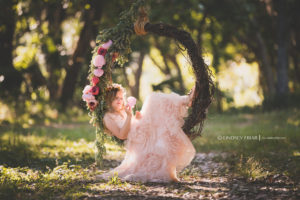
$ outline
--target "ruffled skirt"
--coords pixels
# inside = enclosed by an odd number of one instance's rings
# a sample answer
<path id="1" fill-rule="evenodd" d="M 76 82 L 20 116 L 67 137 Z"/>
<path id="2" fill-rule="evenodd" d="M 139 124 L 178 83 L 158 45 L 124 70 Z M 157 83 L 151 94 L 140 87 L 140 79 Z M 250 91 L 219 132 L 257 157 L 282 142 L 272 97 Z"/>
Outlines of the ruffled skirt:
<path id="1" fill-rule="evenodd" d="M 106 173 L 100 175 L 99 177 L 107 180 L 116 173 L 121 180 L 148 182 L 168 182 L 172 180 L 172 176 L 176 175 L 185 167 L 190 164 L 196 153 L 194 146 L 181 128 L 184 123 L 184 118 L 187 114 L 187 106 L 188 96 L 181 96 L 175 93 L 168 94 L 159 92 L 152 92 L 146 99 L 141 110 L 142 118 L 139 120 L 132 118 L 131 127 L 126 141 L 125 142 L 126 153 L 124 159 L 119 166 Z"/>

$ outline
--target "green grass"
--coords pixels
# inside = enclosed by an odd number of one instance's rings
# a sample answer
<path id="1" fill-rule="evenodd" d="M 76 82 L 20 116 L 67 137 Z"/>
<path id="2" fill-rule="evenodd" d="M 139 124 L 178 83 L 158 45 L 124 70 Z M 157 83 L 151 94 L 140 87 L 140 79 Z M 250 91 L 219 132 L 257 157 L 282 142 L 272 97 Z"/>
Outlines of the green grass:
<path id="1" fill-rule="evenodd" d="M 202 134 L 203 136 L 196 139 L 193 142 L 198 152 L 228 152 L 233 155 L 227 158 L 227 162 L 234 168 L 235 172 L 240 174 L 248 178 L 253 179 L 264 177 L 271 174 L 282 173 L 294 179 L 299 181 L 300 177 L 300 109 L 290 109 L 286 110 L 254 113 L 226 113 L 209 115 L 205 123 L 205 127 Z M 279 137 L 284 139 L 276 139 L 273 137 Z M 271 139 L 262 139 L 271 137 Z"/>
<path id="2" fill-rule="evenodd" d="M 51 198 L 74 199 L 85 197 L 90 193 L 95 194 L 100 191 L 115 188 L 124 188 L 131 187 L 131 191 L 143 191 L 146 187 L 142 184 L 131 185 L 126 183 L 122 183 L 115 177 L 111 181 L 105 182 L 92 183 L 93 176 L 102 172 L 94 166 L 94 149 L 95 129 L 88 123 L 88 119 L 81 116 L 79 120 L 72 120 L 46 126 L 34 126 L 26 129 L 18 127 L 4 126 L 0 127 L 0 199 L 47 199 Z M 229 168 L 226 172 L 249 179 L 263 179 L 271 175 L 283 174 L 299 182 L 300 167 L 300 109 L 290 109 L 283 111 L 275 111 L 263 113 L 233 113 L 209 114 L 205 124 L 202 137 L 197 138 L 193 142 L 198 152 L 228 152 L 229 156 L 225 158 L 220 157 L 214 158 L 219 162 L 225 162 L 229 164 Z M 109 140 L 106 145 L 109 154 L 105 156 L 104 168 L 108 169 L 116 165 L 110 160 L 121 159 L 125 150 Z M 255 140 L 244 139 L 232 140 L 219 137 L 232 136 L 258 136 L 263 137 L 285 137 L 284 140 Z M 187 175 L 194 172 L 186 171 Z"/>

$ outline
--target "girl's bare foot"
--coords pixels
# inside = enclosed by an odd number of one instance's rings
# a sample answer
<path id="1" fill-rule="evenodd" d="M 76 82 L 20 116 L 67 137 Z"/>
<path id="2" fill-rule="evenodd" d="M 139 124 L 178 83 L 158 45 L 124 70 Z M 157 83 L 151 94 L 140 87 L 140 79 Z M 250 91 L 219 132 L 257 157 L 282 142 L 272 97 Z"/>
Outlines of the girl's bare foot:
<path id="1" fill-rule="evenodd" d="M 180 182 L 180 179 L 176 177 L 173 177 L 171 178 L 173 182 Z"/>
<path id="2" fill-rule="evenodd" d="M 172 172 L 174 173 L 170 173 L 170 176 L 173 182 L 180 182 L 180 180 L 177 176 L 176 173 Z"/>
<path id="3" fill-rule="evenodd" d="M 173 182 L 179 182 L 181 181 L 177 178 L 176 167 L 174 165 L 170 165 L 169 168 L 169 173 L 170 177 Z"/>
<path id="4" fill-rule="evenodd" d="M 190 107 L 192 104 L 194 98 L 195 90 L 195 84 L 188 94 L 189 98 L 189 101 L 188 106 Z"/>

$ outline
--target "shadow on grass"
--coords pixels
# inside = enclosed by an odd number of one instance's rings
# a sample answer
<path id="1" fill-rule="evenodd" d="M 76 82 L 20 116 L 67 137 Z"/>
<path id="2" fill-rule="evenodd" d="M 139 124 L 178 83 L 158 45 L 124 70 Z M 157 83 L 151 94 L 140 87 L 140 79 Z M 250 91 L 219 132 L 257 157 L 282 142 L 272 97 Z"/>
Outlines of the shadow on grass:
<path id="1" fill-rule="evenodd" d="M 289 197 L 297 195 L 297 191 L 293 191 L 294 186 L 290 184 L 280 183 L 274 183 L 266 185 L 264 182 L 259 182 L 255 181 L 251 182 L 247 182 L 246 179 L 229 179 L 228 181 L 224 182 L 209 181 L 209 182 L 199 180 L 187 182 L 185 181 L 177 183 L 160 183 L 150 182 L 141 184 L 136 182 L 127 182 L 134 186 L 138 186 L 138 187 L 142 185 L 143 189 L 138 192 L 138 195 L 136 190 L 128 191 L 124 191 L 124 189 L 115 189 L 109 190 L 97 189 L 94 186 L 94 190 L 88 190 L 87 192 L 90 196 L 82 196 L 82 198 L 87 197 L 100 197 L 104 199 L 132 199 L 136 198 L 155 199 L 192 199 L 200 197 L 216 197 L 215 195 L 222 195 L 218 197 L 224 196 L 226 198 L 241 198 L 245 199 L 253 198 L 253 199 L 259 195 L 264 196 L 266 194 L 265 198 L 282 197 L 286 196 Z M 90 182 L 89 184 L 98 183 L 96 182 Z M 266 195 L 270 191 L 270 194 Z"/>
<path id="2" fill-rule="evenodd" d="M 27 167 L 33 169 L 40 170 L 44 171 L 50 168 L 51 169 L 66 162 L 73 164 L 78 164 L 83 166 L 87 166 L 95 162 L 93 155 L 87 153 L 75 154 L 64 154 L 61 152 L 55 156 L 54 154 L 44 155 L 41 152 L 39 147 L 33 147 L 26 143 L 19 141 L 14 144 L 9 143 L 2 141 L 0 151 L 0 165 L 8 167 Z"/>
<path id="3" fill-rule="evenodd" d="M 296 197 L 297 191 L 292 191 L 292 186 L 284 183 L 272 183 L 267 185 L 261 182 L 248 182 L 244 179 L 231 179 L 226 182 L 206 181 L 199 180 L 187 182 L 186 181 L 178 183 L 146 183 L 142 184 L 137 182 L 127 182 L 127 183 L 137 187 L 132 189 L 125 188 L 119 185 L 109 185 L 103 181 L 85 180 L 75 179 L 77 180 L 50 180 L 43 184 L 41 180 L 39 183 L 23 183 L 29 185 L 35 185 L 35 187 L 20 187 L 20 183 L 14 185 L 10 185 L 2 195 L 2 197 L 6 197 L 20 199 L 25 198 L 41 199 L 45 198 L 68 199 L 194 199 L 195 197 L 210 198 L 221 193 L 225 198 L 236 198 L 251 199 L 260 195 L 270 199 L 277 197 Z"/>

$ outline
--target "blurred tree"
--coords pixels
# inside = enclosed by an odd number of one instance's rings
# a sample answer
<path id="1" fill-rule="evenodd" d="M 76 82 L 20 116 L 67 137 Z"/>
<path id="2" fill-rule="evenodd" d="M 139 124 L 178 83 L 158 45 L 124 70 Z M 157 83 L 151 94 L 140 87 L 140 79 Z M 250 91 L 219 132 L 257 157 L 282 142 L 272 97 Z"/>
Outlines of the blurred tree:
<path id="1" fill-rule="evenodd" d="M 284 96 L 288 94 L 289 93 L 288 89 L 288 65 L 289 61 L 288 54 L 288 50 L 290 31 L 290 25 L 288 19 L 288 1 L 284 0 L 274 0 L 274 8 L 276 9 L 277 13 L 277 18 L 276 16 L 277 24 L 277 45 L 278 43 L 277 57 L 278 61 L 277 62 L 277 90 L 276 92 L 278 96 L 284 95 Z"/>
<path id="2" fill-rule="evenodd" d="M 3 101 L 9 102 L 13 100 L 17 100 L 20 93 L 20 87 L 23 79 L 21 73 L 14 68 L 13 63 L 13 53 L 14 45 L 13 47 L 14 40 L 13 42 L 15 32 L 16 20 L 16 14 L 15 12 L 16 8 L 17 0 L 7 1 L 1 0 L 0 3 L 0 52 L 1 56 L 0 63 L 0 96 Z"/>
<path id="3" fill-rule="evenodd" d="M 137 53 L 138 51 L 138 54 L 132 55 L 127 65 L 123 66 L 122 71 L 123 78 L 126 85 L 130 90 L 131 95 L 137 98 L 138 99 L 140 98 L 140 94 L 141 78 L 143 70 L 143 66 L 144 60 L 146 55 L 149 54 L 150 46 L 150 42 L 146 39 L 149 37 L 145 36 L 139 36 L 135 35 L 137 36 L 133 36 L 132 43 L 131 47 L 133 52 Z M 131 69 L 133 76 L 133 83 L 130 82 L 130 74 L 126 72 L 127 67 L 130 67 L 131 65 Z"/>
<path id="4" fill-rule="evenodd" d="M 76 48 L 73 54 L 71 59 L 70 66 L 68 66 L 67 71 L 66 77 L 64 80 L 62 92 L 60 100 L 62 105 L 62 108 L 66 108 L 68 101 L 72 99 L 75 89 L 77 85 L 80 68 L 85 61 L 85 57 L 87 53 L 91 50 L 90 45 L 91 41 L 95 40 L 96 36 L 97 35 L 101 17 L 103 11 L 102 10 L 104 1 L 93 0 L 84 6 L 88 6 L 83 13 L 82 21 L 84 24 L 82 29 L 80 35 Z"/>
<path id="5" fill-rule="evenodd" d="M 3 100 L 11 101 L 21 94 L 25 98 L 32 98 L 31 93 L 42 87 L 47 87 L 51 102 L 60 103 L 64 109 L 76 94 L 77 102 L 83 85 L 87 83 L 86 76 L 91 57 L 90 51 L 98 30 L 118 24 L 118 14 L 129 6 L 135 0 L 120 1 L 84 0 L 66 1 L 46 0 L 37 1 L 27 0 L 14 0 L 8 1 L 0 0 L 0 50 L 2 57 L 0 61 L 0 95 Z M 202 51 L 213 54 L 212 64 L 217 74 L 220 66 L 228 60 L 238 60 L 237 55 L 246 58 L 248 62 L 258 62 L 260 71 L 260 82 L 265 100 L 293 92 L 300 88 L 300 68 L 298 63 L 300 51 L 300 26 L 298 22 L 299 17 L 300 1 L 296 0 L 228 0 L 224 1 L 210 0 L 191 0 L 187 1 L 177 0 L 152 0 L 147 2 L 150 9 L 149 13 L 150 21 L 155 23 L 160 21 L 177 26 L 190 32 Z M 185 88 L 179 64 L 175 57 L 181 52 L 175 42 L 163 38 L 150 36 L 133 36 L 132 41 L 133 51 L 138 53 L 132 57 L 132 62 L 137 63 L 137 67 L 133 70 L 133 83 L 129 80 L 131 75 L 126 73 L 126 68 L 120 69 L 120 73 L 124 75 L 120 81 L 126 83 L 134 96 L 139 97 L 140 81 L 144 59 L 153 47 L 158 50 L 163 60 L 150 56 L 154 63 L 164 75 L 167 80 L 153 87 L 161 90 L 165 87 L 180 93 L 185 93 Z M 72 53 L 66 53 L 66 48 L 63 43 L 63 23 L 76 18 L 79 27 L 75 35 L 79 36 Z M 23 53 L 24 62 L 13 64 L 13 56 Z M 216 92 L 219 110 L 221 110 L 221 103 L 224 96 L 221 90 Z M 19 52 L 19 47 L 23 47 L 27 51 Z M 44 63 L 39 60 L 44 56 Z"/>
<path id="6" fill-rule="evenodd" d="M 232 44 L 236 50 L 233 52 L 238 52 L 250 62 L 255 61 L 259 63 L 260 68 L 260 83 L 264 94 L 265 100 L 272 99 L 278 99 L 281 95 L 289 93 L 288 81 L 289 57 L 289 53 L 292 49 L 290 48 L 289 35 L 291 28 L 291 24 L 296 23 L 296 18 L 292 16 L 297 14 L 287 13 L 289 9 L 291 12 L 293 7 L 299 7 L 297 1 L 292 0 L 286 1 L 268 0 L 262 1 L 254 0 L 245 0 L 241 1 L 231 0 L 226 1 L 200 1 L 203 5 L 209 18 L 213 22 L 219 23 L 222 28 L 216 31 L 221 36 L 221 40 L 215 46 L 212 41 L 211 50 L 214 56 L 213 63 L 216 65 L 220 53 L 224 47 Z M 213 26 L 207 29 L 212 35 L 213 42 Z M 226 55 L 221 54 L 220 59 L 226 59 Z M 297 64 L 294 64 L 294 69 L 297 69 Z M 276 73 L 276 79 L 273 78 Z M 275 79 L 277 82 L 275 87 Z M 294 63 L 297 63 L 296 58 Z M 295 27 L 291 29 L 296 30 Z M 294 55 L 299 54 L 295 52 Z M 245 45 L 244 47 L 240 45 Z"/>

